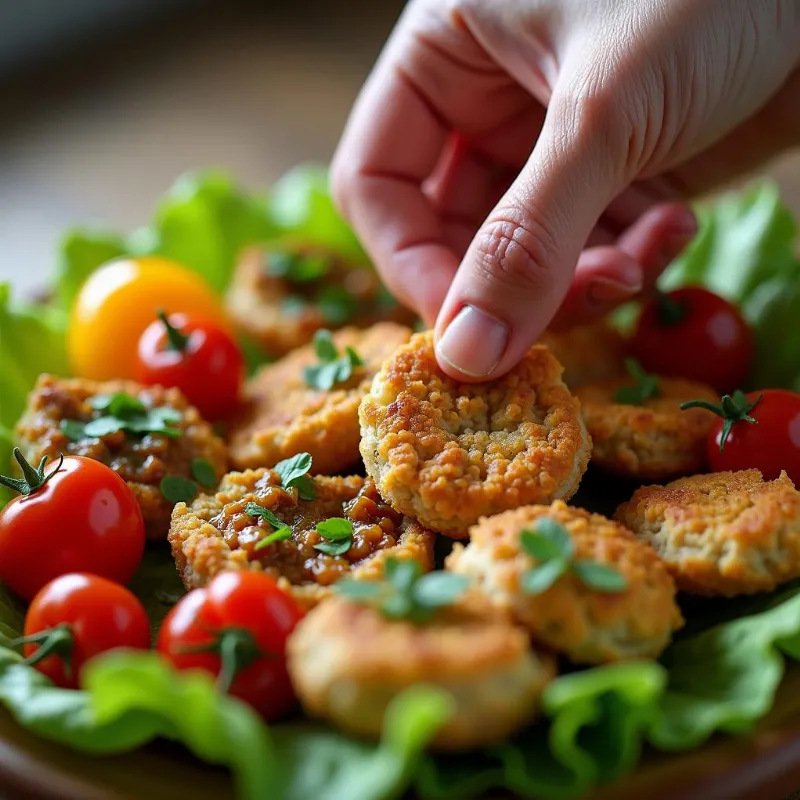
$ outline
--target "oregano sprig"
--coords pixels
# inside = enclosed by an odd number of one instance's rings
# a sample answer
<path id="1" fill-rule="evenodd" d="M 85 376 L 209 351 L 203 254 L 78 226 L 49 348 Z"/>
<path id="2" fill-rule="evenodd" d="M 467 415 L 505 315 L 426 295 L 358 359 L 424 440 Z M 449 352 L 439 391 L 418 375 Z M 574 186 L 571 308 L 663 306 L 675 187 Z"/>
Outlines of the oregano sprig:
<path id="1" fill-rule="evenodd" d="M 333 341 L 331 331 L 324 329 L 317 331 L 314 337 L 314 348 L 319 363 L 306 366 L 304 373 L 305 381 L 310 387 L 325 391 L 332 389 L 336 384 L 344 382 L 350 379 L 355 369 L 365 364 L 353 348 L 348 346 L 345 350 L 344 354 L 340 355 Z"/>

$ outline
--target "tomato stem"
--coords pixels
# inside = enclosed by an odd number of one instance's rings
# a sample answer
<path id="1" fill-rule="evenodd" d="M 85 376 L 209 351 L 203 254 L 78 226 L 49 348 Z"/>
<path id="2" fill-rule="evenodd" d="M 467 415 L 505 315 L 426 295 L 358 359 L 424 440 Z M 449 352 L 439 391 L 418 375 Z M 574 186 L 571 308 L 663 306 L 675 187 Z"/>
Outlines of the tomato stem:
<path id="1" fill-rule="evenodd" d="M 181 353 L 185 352 L 190 337 L 186 335 L 170 323 L 166 314 L 163 310 L 158 310 L 157 316 L 164 326 L 167 338 L 167 349 Z"/>
<path id="2" fill-rule="evenodd" d="M 60 454 L 58 465 L 45 476 L 44 470 L 48 457 L 43 456 L 37 468 L 33 467 L 22 454 L 19 448 L 14 447 L 13 454 L 15 459 L 19 465 L 24 478 L 18 479 L 0 475 L 0 484 L 24 496 L 28 496 L 40 489 L 58 472 L 62 465 L 64 456 Z"/>
<path id="3" fill-rule="evenodd" d="M 247 630 L 239 628 L 228 628 L 214 633 L 212 641 L 199 646 L 181 648 L 181 653 L 192 653 L 213 652 L 219 654 L 221 665 L 216 684 L 218 690 L 222 693 L 228 693 L 238 673 L 259 658 L 269 656 L 259 646 L 252 634 Z"/>
<path id="4" fill-rule="evenodd" d="M 40 644 L 40 647 L 22 662 L 29 666 L 34 666 L 41 661 L 51 656 L 58 656 L 62 659 L 65 673 L 69 677 L 71 673 L 71 659 L 74 643 L 74 637 L 70 624 L 62 623 L 53 628 L 41 631 L 28 636 L 19 637 L 11 641 L 13 647 L 26 644 Z"/>
<path id="5" fill-rule="evenodd" d="M 687 401 L 681 404 L 680 409 L 700 408 L 710 411 L 723 419 L 723 423 L 719 446 L 720 452 L 724 452 L 724 446 L 734 425 L 738 422 L 745 422 L 749 424 L 757 424 L 758 420 L 749 414 L 759 403 L 763 397 L 761 393 L 752 403 L 748 403 L 746 397 L 742 391 L 738 390 L 731 395 L 724 395 L 719 405 L 702 400 Z"/>
<path id="6" fill-rule="evenodd" d="M 659 321 L 664 327 L 670 327 L 681 321 L 686 315 L 688 310 L 685 303 L 678 302 L 661 290 L 655 289 L 655 299 Z"/>

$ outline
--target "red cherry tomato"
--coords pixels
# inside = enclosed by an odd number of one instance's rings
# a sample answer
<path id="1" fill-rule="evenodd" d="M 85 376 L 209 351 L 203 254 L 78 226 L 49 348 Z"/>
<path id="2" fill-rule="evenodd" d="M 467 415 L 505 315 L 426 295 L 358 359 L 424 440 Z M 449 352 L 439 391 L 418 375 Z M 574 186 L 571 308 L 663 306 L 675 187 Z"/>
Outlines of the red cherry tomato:
<path id="1" fill-rule="evenodd" d="M 796 486 L 800 487 L 800 394 L 786 390 L 766 390 L 747 394 L 740 392 L 724 397 L 718 408 L 704 403 L 697 404 L 715 411 L 721 417 L 709 433 L 707 454 L 712 471 L 734 471 L 755 468 L 760 470 L 765 479 L 776 479 L 784 469 Z"/>
<path id="2" fill-rule="evenodd" d="M 191 318 L 181 314 L 166 315 L 160 314 L 159 319 L 150 324 L 140 338 L 136 368 L 137 380 L 146 385 L 159 384 L 180 389 L 190 402 L 197 407 L 204 418 L 214 421 L 230 416 L 237 406 L 245 371 L 243 356 L 228 332 L 215 322 Z"/>
<path id="3" fill-rule="evenodd" d="M 32 601 L 25 619 L 24 638 L 30 641 L 24 645 L 24 656 L 59 687 L 78 688 L 83 665 L 96 655 L 117 648 L 149 649 L 150 643 L 150 630 L 148 618 L 139 600 L 125 587 L 101 577 L 84 573 L 72 573 L 63 575 L 44 586 Z"/>
<path id="4" fill-rule="evenodd" d="M 751 370 L 754 354 L 754 339 L 751 329 L 737 308 L 726 300 L 702 287 L 688 286 L 666 294 L 659 294 L 643 307 L 631 345 L 631 352 L 646 370 L 664 376 L 679 377 L 708 384 L 722 394 L 733 390 L 745 381 Z"/>
<path id="5" fill-rule="evenodd" d="M 282 591 L 272 579 L 262 573 L 247 571 L 222 572 L 204 588 L 191 591 L 167 614 L 159 634 L 157 648 L 177 669 L 200 669 L 217 676 L 220 689 L 242 699 L 268 720 L 280 718 L 292 710 L 296 701 L 285 663 L 286 640 L 303 613 L 292 597 Z"/>
<path id="6" fill-rule="evenodd" d="M 31 493 L 14 499 L 0 513 L 0 579 L 22 598 L 29 600 L 48 582 L 61 575 L 72 572 L 89 572 L 123 584 L 131 579 L 141 561 L 145 542 L 143 517 L 133 493 L 122 478 L 101 462 L 78 456 L 66 456 L 62 462 L 44 466 L 37 473 L 15 449 L 15 457 L 28 473 L 28 480 L 2 479 L 5 484 Z"/>

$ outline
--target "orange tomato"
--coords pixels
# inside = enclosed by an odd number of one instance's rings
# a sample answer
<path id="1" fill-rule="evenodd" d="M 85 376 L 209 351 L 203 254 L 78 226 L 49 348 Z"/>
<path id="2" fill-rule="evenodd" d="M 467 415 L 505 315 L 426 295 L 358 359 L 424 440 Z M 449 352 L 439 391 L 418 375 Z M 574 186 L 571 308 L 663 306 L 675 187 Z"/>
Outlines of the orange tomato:
<path id="1" fill-rule="evenodd" d="M 169 313 L 181 312 L 193 316 L 217 321 L 228 328 L 221 302 L 210 287 L 200 276 L 177 263 L 160 257 L 139 257 L 114 260 L 95 271 L 84 283 L 72 308 L 67 336 L 67 345 L 70 364 L 75 375 L 96 380 L 135 377 L 138 343 L 142 333 L 155 318 L 159 309 Z"/>

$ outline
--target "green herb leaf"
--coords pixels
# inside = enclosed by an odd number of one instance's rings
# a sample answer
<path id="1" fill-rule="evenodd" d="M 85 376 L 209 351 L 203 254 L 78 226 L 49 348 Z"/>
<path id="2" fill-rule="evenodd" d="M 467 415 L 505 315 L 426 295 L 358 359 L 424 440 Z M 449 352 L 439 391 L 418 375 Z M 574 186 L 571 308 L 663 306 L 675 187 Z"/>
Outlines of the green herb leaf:
<path id="1" fill-rule="evenodd" d="M 244 511 L 247 515 L 255 517 L 260 517 L 277 530 L 285 526 L 285 523 L 272 511 L 254 502 L 248 502 L 245 506 Z"/>
<path id="2" fill-rule="evenodd" d="M 626 590 L 628 586 L 628 581 L 625 575 L 612 566 L 589 560 L 579 559 L 572 564 L 572 570 L 587 587 L 606 593 L 619 593 Z"/>
<path id="3" fill-rule="evenodd" d="M 194 479 L 202 486 L 208 488 L 212 488 L 216 487 L 217 483 L 216 473 L 212 464 L 207 459 L 201 458 L 194 458 L 191 463 L 191 472 Z"/>
<path id="4" fill-rule="evenodd" d="M 312 467 L 312 458 L 309 453 L 300 453 L 279 462 L 272 468 L 278 473 L 283 487 L 290 487 L 300 478 L 306 475 Z"/>
<path id="5" fill-rule="evenodd" d="M 413 600 L 408 594 L 397 592 L 386 595 L 380 604 L 380 610 L 384 617 L 391 620 L 396 620 L 408 618 L 416 622 L 424 622 L 429 614 L 428 609 L 420 609 L 420 613 L 415 613 L 417 610 L 414 605 Z"/>
<path id="6" fill-rule="evenodd" d="M 85 424 L 77 420 L 66 419 L 62 419 L 59 424 L 60 431 L 72 441 L 79 441 L 86 438 Z"/>
<path id="7" fill-rule="evenodd" d="M 292 529 L 286 525 L 282 525 L 262 539 L 252 548 L 257 551 L 265 548 L 277 541 L 288 540 L 292 538 Z"/>
<path id="8" fill-rule="evenodd" d="M 336 540 L 352 539 L 354 528 L 353 523 L 347 519 L 334 517 L 318 523 L 316 527 L 317 532 L 326 539 L 337 541 Z"/>
<path id="9" fill-rule="evenodd" d="M 344 355 L 340 357 L 333 342 L 331 332 L 323 329 L 315 333 L 314 344 L 316 353 L 320 363 L 307 366 L 304 373 L 306 383 L 313 388 L 323 391 L 328 391 L 337 384 L 349 380 L 355 369 L 365 364 L 352 347 L 347 347 Z"/>
<path id="10" fill-rule="evenodd" d="M 331 330 L 321 329 L 316 331 L 313 338 L 314 349 L 318 359 L 323 363 L 327 363 L 335 361 L 338 357 L 338 353 L 335 345 L 333 342 Z"/>
<path id="11" fill-rule="evenodd" d="M 385 577 L 395 590 L 401 593 L 408 593 L 414 584 L 422 574 L 422 568 L 416 560 L 412 559 L 399 559 L 392 557 L 386 559 L 385 568 Z"/>
<path id="12" fill-rule="evenodd" d="M 537 521 L 533 530 L 523 530 L 520 535 L 521 546 L 526 553 L 540 562 L 545 562 L 553 558 L 571 559 L 574 553 L 574 546 L 571 536 L 565 527 L 552 518 L 546 517 Z"/>
<path id="13" fill-rule="evenodd" d="M 530 569 L 523 573 L 521 580 L 521 587 L 526 594 L 540 594 L 548 590 L 560 577 L 566 573 L 569 568 L 569 562 L 565 559 L 555 558 Z"/>
<path id="14" fill-rule="evenodd" d="M 314 549 L 331 556 L 338 556 L 342 555 L 348 551 L 352 544 L 352 540 L 343 540 L 339 541 L 321 542 L 313 545 Z"/>
<path id="15" fill-rule="evenodd" d="M 465 576 L 443 571 L 436 571 L 421 576 L 413 586 L 412 595 L 414 603 L 426 609 L 434 609 L 451 604 L 465 592 L 471 581 Z"/>
<path id="16" fill-rule="evenodd" d="M 356 315 L 359 309 L 359 301 L 342 286 L 325 286 L 317 293 L 315 301 L 319 311 L 328 324 L 338 327 L 342 326 Z"/>
<path id="17" fill-rule="evenodd" d="M 628 405 L 642 405 L 646 400 L 660 396 L 661 392 L 658 378 L 645 372 L 635 359 L 629 358 L 625 361 L 626 369 L 635 382 L 633 385 L 620 387 L 616 392 L 614 398 L 615 402 Z"/>
<path id="18" fill-rule="evenodd" d="M 189 503 L 197 496 L 197 488 L 195 483 L 191 480 L 182 476 L 172 475 L 167 475 L 161 480 L 160 487 L 162 495 L 169 501 L 175 504 L 180 502 Z"/>
<path id="19" fill-rule="evenodd" d="M 373 580 L 357 580 L 349 578 L 345 578 L 335 583 L 333 588 L 335 592 L 352 600 L 359 601 L 373 600 L 380 597 L 386 593 L 386 585 L 383 581 Z"/>
<path id="20" fill-rule="evenodd" d="M 316 499 L 316 488 L 312 479 L 308 476 L 301 476 L 293 481 L 293 486 L 297 488 L 300 499 L 308 501 Z"/>
<path id="21" fill-rule="evenodd" d="M 313 283 L 328 274 L 332 265 L 332 258 L 328 255 L 316 252 L 300 253 L 283 250 L 270 250 L 265 255 L 264 269 L 269 276 L 286 280 L 295 283 Z"/>

